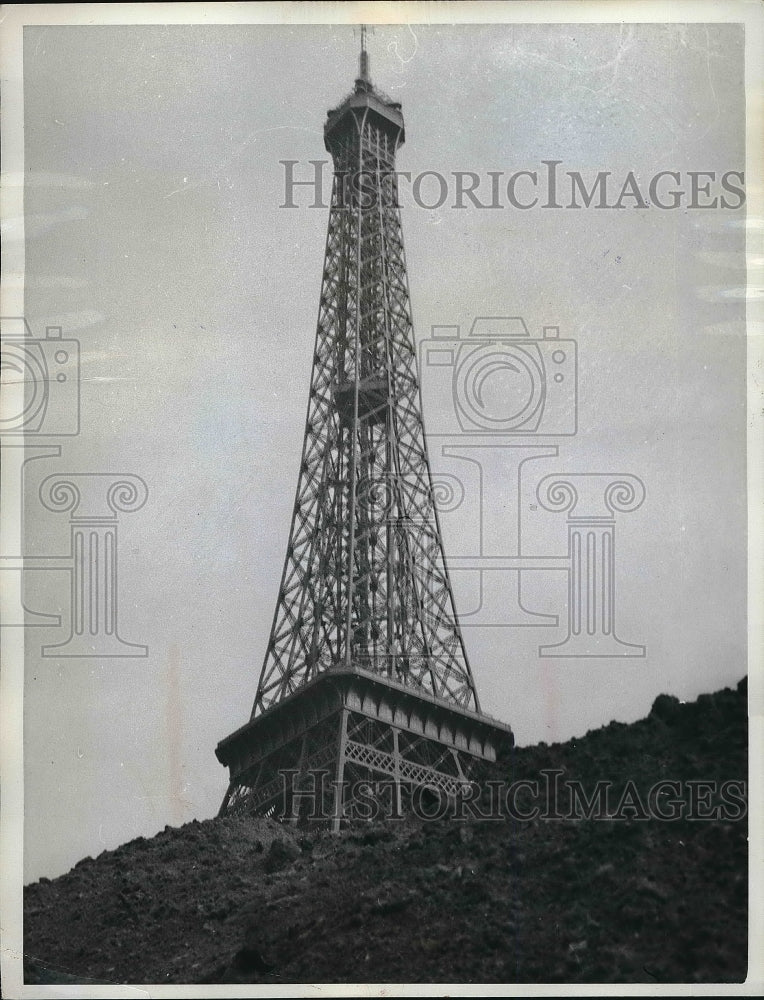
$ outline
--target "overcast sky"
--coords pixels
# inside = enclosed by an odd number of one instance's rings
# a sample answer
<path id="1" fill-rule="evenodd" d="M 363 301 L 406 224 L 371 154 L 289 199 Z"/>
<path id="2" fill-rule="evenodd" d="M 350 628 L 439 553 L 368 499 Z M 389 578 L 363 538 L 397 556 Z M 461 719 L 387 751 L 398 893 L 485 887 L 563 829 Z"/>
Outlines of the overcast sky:
<path id="1" fill-rule="evenodd" d="M 27 554 L 58 555 L 68 550 L 68 517 L 41 509 L 36 488 L 53 472 L 128 472 L 143 476 L 151 494 L 144 508 L 119 520 L 120 633 L 125 640 L 149 645 L 148 658 L 110 660 L 41 658 L 35 636 L 28 642 L 25 697 L 26 879 L 59 874 L 80 858 L 165 826 L 214 815 L 225 791 L 226 774 L 213 755 L 216 743 L 248 718 L 266 646 L 285 549 L 299 460 L 328 214 L 325 209 L 284 209 L 284 160 L 329 160 L 321 137 L 324 116 L 353 87 L 358 41 L 349 27 L 98 27 L 27 28 L 25 39 L 26 315 L 37 337 L 53 323 L 81 342 L 82 433 L 63 444 L 62 457 L 30 463 L 26 485 Z M 744 329 L 743 210 L 612 210 L 424 209 L 403 196 L 403 222 L 416 337 L 421 343 L 435 324 L 469 326 L 476 315 L 521 315 L 535 338 L 549 324 L 579 344 L 579 432 L 556 440 L 560 455 L 534 461 L 521 497 L 523 553 L 555 556 L 567 550 L 565 515 L 532 509 L 537 479 L 556 471 L 632 473 L 646 484 L 646 502 L 617 521 L 617 629 L 622 640 L 646 645 L 646 657 L 620 660 L 540 658 L 537 647 L 564 639 L 566 587 L 562 571 L 524 580 L 525 606 L 562 617 L 560 628 L 465 627 L 465 640 L 484 710 L 512 725 L 519 744 L 566 739 L 608 722 L 641 718 L 661 691 L 688 700 L 741 679 L 745 666 L 745 360 Z M 743 34 L 735 25 L 377 27 L 369 42 L 373 80 L 403 106 L 407 132 L 398 167 L 418 172 L 541 170 L 542 160 L 561 160 L 561 170 L 633 172 L 645 185 L 659 170 L 692 171 L 730 171 L 744 168 Z M 502 458 L 493 456 L 484 470 L 483 517 L 517 519 L 517 506 Z M 447 553 L 468 556 L 480 507 L 465 472 L 466 504 L 442 519 Z M 26 588 L 29 608 L 69 613 L 65 573 L 36 573 Z M 436 469 L 442 433 L 449 429 L 450 389 L 435 385 L 425 417 Z M 477 600 L 475 575 L 454 572 L 457 603 L 467 619 Z M 64 641 L 65 628 L 36 630 L 44 642 Z"/>

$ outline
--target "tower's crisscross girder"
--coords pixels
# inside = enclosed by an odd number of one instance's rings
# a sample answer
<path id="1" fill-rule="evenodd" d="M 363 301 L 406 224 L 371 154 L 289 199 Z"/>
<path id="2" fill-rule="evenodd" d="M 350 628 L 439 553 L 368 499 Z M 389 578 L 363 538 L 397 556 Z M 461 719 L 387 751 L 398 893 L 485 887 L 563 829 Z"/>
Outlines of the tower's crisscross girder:
<path id="1" fill-rule="evenodd" d="M 333 186 L 304 441 L 288 547 L 269 641 L 250 721 L 220 742 L 215 753 L 230 770 L 230 783 L 220 813 L 260 814 L 290 821 L 330 823 L 332 829 L 369 817 L 370 792 L 375 815 L 398 815 L 416 807 L 416 795 L 428 789 L 453 799 L 468 782 L 478 760 L 492 761 L 513 742 L 510 728 L 481 714 L 455 612 L 435 505 L 423 429 L 395 170 L 395 156 L 404 136 L 400 107 L 377 92 L 368 79 L 368 56 L 362 45 L 360 75 L 353 93 L 326 118 L 325 142 L 335 161 Z"/>
<path id="2" fill-rule="evenodd" d="M 404 133 L 399 107 L 381 96 L 362 75 L 353 94 L 327 119 L 326 144 L 334 159 L 334 177 L 304 443 L 288 548 L 269 642 L 252 714 L 253 718 L 325 671 L 357 666 L 467 709 L 480 710 L 457 621 L 435 506 L 422 421 L 394 160 Z"/>

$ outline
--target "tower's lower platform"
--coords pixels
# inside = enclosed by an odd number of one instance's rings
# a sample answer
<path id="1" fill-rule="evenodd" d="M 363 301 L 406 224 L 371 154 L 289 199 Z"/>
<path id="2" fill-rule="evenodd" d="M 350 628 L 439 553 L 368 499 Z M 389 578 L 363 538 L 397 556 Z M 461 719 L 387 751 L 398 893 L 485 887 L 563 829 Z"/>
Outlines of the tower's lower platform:
<path id="1" fill-rule="evenodd" d="M 434 789 L 442 798 L 456 796 L 479 760 L 493 762 L 514 743 L 510 727 L 475 712 L 450 705 L 358 667 L 325 672 L 220 742 L 215 754 L 230 771 L 230 783 L 220 814 L 249 813 L 296 821 L 310 820 L 337 830 L 348 821 L 408 813 L 414 798 Z"/>

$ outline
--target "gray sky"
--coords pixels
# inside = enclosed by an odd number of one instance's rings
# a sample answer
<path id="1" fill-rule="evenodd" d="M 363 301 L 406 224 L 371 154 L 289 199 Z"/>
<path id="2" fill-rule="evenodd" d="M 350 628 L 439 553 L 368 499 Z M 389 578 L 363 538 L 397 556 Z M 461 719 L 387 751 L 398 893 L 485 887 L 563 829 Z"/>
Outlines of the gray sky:
<path id="1" fill-rule="evenodd" d="M 120 517 L 119 547 L 120 634 L 150 648 L 147 659 L 41 659 L 35 636 L 28 642 L 25 696 L 26 879 L 60 873 L 83 856 L 217 810 L 226 784 L 213 747 L 249 715 L 269 632 L 296 482 L 321 276 L 327 210 L 283 208 L 283 160 L 329 159 L 321 139 L 324 116 L 353 85 L 358 42 L 349 28 L 240 26 L 28 28 L 25 35 L 26 314 L 36 336 L 53 323 L 81 342 L 82 430 L 57 459 L 31 463 L 26 490 L 27 554 L 58 555 L 68 547 L 68 518 L 40 508 L 36 486 L 53 472 L 133 472 L 145 478 L 151 494 L 143 510 Z M 728 290 L 744 286 L 744 225 L 741 211 L 422 209 L 404 196 L 403 221 L 416 336 L 426 340 L 432 324 L 470 324 L 475 315 L 523 315 L 534 337 L 551 323 L 579 344 L 579 434 L 557 440 L 560 457 L 539 460 L 522 496 L 524 552 L 551 556 L 566 551 L 565 515 L 531 510 L 536 479 L 556 471 L 632 473 L 646 483 L 646 503 L 617 521 L 617 619 L 620 638 L 647 646 L 644 659 L 540 659 L 537 646 L 562 641 L 564 628 L 468 628 L 465 637 L 483 708 L 513 726 L 519 744 L 566 739 L 611 721 L 641 718 L 661 691 L 687 699 L 737 681 L 745 672 L 745 301 Z M 540 171 L 542 160 L 561 159 L 563 170 L 633 172 L 646 183 L 658 170 L 725 172 L 744 169 L 743 35 L 735 25 L 378 27 L 369 42 L 373 80 L 404 107 L 407 141 L 399 156 L 400 170 Z M 66 575 L 40 572 L 27 585 L 28 607 L 69 613 Z M 523 599 L 535 610 L 565 615 L 565 574 L 525 581 Z M 477 508 L 442 518 L 447 553 L 467 556 Z M 450 399 L 445 389 L 423 416 L 433 440 L 446 423 Z M 475 604 L 475 577 L 454 573 L 457 603 L 465 612 Z M 489 515 L 511 510 L 511 495 L 497 491 Z M 40 629 L 41 642 L 63 641 L 66 630 Z M 485 469 L 500 485 L 501 461 Z"/>

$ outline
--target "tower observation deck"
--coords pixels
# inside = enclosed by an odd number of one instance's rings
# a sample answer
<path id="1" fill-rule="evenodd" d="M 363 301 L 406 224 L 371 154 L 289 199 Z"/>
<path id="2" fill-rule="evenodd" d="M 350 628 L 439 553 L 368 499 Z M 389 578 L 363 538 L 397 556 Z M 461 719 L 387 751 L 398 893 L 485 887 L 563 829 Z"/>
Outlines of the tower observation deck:
<path id="1" fill-rule="evenodd" d="M 395 167 L 396 152 L 406 137 L 400 104 L 387 98 L 371 84 L 364 40 L 354 90 L 326 116 L 323 139 L 333 159 L 334 175 L 304 440 L 290 534 L 271 632 L 249 722 L 220 743 L 215 753 L 230 772 L 230 785 L 220 812 L 250 812 L 301 818 L 312 793 L 321 803 L 309 811 L 337 827 L 354 818 L 356 784 L 361 781 L 394 786 L 393 808 L 400 813 L 416 787 L 426 785 L 453 796 L 478 759 L 493 760 L 512 740 L 510 728 L 482 714 L 459 626 L 442 543 L 423 428 Z"/>

